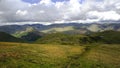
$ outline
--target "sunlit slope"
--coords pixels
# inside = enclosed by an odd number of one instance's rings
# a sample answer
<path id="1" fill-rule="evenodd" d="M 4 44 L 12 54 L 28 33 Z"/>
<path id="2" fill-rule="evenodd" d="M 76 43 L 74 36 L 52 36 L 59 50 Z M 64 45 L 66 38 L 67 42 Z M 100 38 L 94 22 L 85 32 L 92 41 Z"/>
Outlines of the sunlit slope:
<path id="1" fill-rule="evenodd" d="M 84 51 L 84 47 L 80 46 L 76 46 L 62 45 L 49 45 L 33 44 L 27 44 L 23 43 L 25 44 L 17 43 L 8 43 L 0 42 L 0 68 L 63 68 L 68 62 L 71 58 L 72 57 L 76 56 L 76 55 L 80 54 Z"/>
<path id="2" fill-rule="evenodd" d="M 16 33 L 12 34 L 14 36 L 18 38 L 20 38 L 30 42 L 30 41 L 34 41 L 40 38 L 40 37 L 44 34 L 31 27 L 27 27 L 29 28 L 26 28 L 26 30 L 18 31 Z"/>
<path id="3" fill-rule="evenodd" d="M 47 33 L 53 33 L 62 32 L 74 30 L 74 27 L 72 26 L 68 26 L 66 27 L 56 27 L 45 30 L 43 30 L 40 32 Z"/>

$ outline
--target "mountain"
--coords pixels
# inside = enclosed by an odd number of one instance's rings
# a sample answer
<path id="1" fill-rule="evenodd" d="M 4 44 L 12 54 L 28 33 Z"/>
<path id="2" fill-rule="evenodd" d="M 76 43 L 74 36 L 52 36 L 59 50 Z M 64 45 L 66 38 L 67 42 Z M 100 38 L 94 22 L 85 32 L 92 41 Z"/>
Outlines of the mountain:
<path id="1" fill-rule="evenodd" d="M 120 23 L 101 23 L 103 24 L 97 23 L 83 23 L 85 24 L 81 23 L 65 23 L 61 24 L 55 24 L 47 25 L 37 24 L 33 24 L 29 25 L 31 24 L 21 25 L 10 25 L 0 26 L 0 31 L 5 32 L 11 34 L 13 34 L 20 31 L 24 31 L 28 28 L 31 27 L 35 29 L 40 32 L 47 33 L 55 33 L 60 32 L 72 34 L 72 33 L 75 34 L 83 34 L 95 32 L 101 32 L 109 30 L 120 31 Z"/>
<path id="2" fill-rule="evenodd" d="M 68 26 L 64 27 L 56 27 L 45 30 L 43 30 L 40 32 L 47 33 L 52 33 L 63 32 L 70 31 L 74 30 L 74 27 L 72 26 Z"/>
<path id="3" fill-rule="evenodd" d="M 8 25 L 0 26 L 0 31 L 5 32 L 11 34 L 13 34 L 17 32 L 18 31 L 22 31 L 27 30 L 25 29 L 31 27 L 37 29 L 39 30 L 44 28 L 43 27 L 46 25 L 38 24 L 29 25 L 31 24 L 27 24 L 25 25 Z"/>
<path id="4" fill-rule="evenodd" d="M 17 31 L 16 33 L 12 34 L 14 36 L 18 38 L 25 39 L 23 40 L 30 41 L 35 41 L 43 35 L 44 34 L 38 31 L 32 27 L 27 27 L 26 29 L 21 31 Z"/>
<path id="5" fill-rule="evenodd" d="M 21 39 L 14 37 L 11 35 L 4 32 L 0 32 L 0 42 L 26 42 Z"/>

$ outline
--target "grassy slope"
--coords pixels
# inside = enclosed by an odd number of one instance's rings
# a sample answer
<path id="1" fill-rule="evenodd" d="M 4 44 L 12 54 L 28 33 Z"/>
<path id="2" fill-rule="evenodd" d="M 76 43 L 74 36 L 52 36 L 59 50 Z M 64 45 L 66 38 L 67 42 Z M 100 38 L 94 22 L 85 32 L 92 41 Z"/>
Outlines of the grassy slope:
<path id="1" fill-rule="evenodd" d="M 103 39 L 100 40 L 106 43 L 116 44 L 120 44 L 120 32 L 118 31 L 103 31 L 105 32 L 100 32 L 92 34 L 92 36 L 99 36 Z"/>
<path id="2" fill-rule="evenodd" d="M 53 28 L 46 30 L 41 31 L 41 32 L 46 33 L 51 33 L 62 32 L 74 30 L 73 26 L 69 26 L 67 27 L 60 27 L 62 28 L 59 27 Z"/>
<path id="3" fill-rule="evenodd" d="M 63 45 L 59 45 L 37 44 L 28 44 L 14 43 L 0 42 L 0 68 L 119 68 L 120 66 L 120 45 L 116 44 L 109 44 L 111 45 L 105 44 L 93 44 L 85 46 L 75 46 Z"/>
<path id="4" fill-rule="evenodd" d="M 88 50 L 84 53 L 77 59 L 72 62 L 74 63 L 71 63 L 69 68 L 79 68 L 77 67 L 82 68 L 120 68 L 120 45 L 116 44 L 108 44 L 110 45 L 106 44 L 100 44 L 91 48 L 88 49 L 90 50 Z"/>
<path id="5" fill-rule="evenodd" d="M 26 35 L 30 32 L 34 32 L 35 30 L 35 29 L 31 27 L 27 27 L 29 28 L 25 28 L 27 29 L 22 31 L 17 31 L 16 33 L 12 34 L 14 36 L 18 38 L 22 38 L 21 37 Z"/>
<path id="6" fill-rule="evenodd" d="M 52 34 L 48 34 L 37 40 L 35 43 L 49 44 L 56 44 L 69 45 L 81 45 L 79 44 L 81 40 L 79 39 L 87 36 L 83 35 L 71 35 L 60 33 L 54 33 Z"/>
<path id="7" fill-rule="evenodd" d="M 71 59 L 69 58 L 78 54 L 80 54 L 84 51 L 84 47 L 80 46 L 76 46 L 62 45 L 47 45 L 47 44 L 45 45 L 41 44 L 43 45 L 39 44 L 28 44 L 14 43 L 0 42 L 0 68 L 63 68 L 67 62 L 67 61 Z"/>
<path id="8" fill-rule="evenodd" d="M 0 41 L 7 42 L 26 42 L 24 41 L 23 40 L 12 36 L 4 32 L 0 32 Z"/>
<path id="9" fill-rule="evenodd" d="M 31 42 L 35 41 L 40 38 L 40 37 L 44 34 L 40 32 L 31 27 L 27 27 L 29 28 L 26 28 L 26 30 L 20 31 L 15 32 L 17 33 L 11 34 L 15 37 L 20 38 L 27 41 Z"/>

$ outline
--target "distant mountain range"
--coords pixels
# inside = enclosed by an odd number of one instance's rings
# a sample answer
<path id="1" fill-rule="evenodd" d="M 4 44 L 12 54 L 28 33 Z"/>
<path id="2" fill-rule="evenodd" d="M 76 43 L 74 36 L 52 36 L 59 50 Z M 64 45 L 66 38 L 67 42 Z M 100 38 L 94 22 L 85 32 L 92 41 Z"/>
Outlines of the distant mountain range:
<path id="1" fill-rule="evenodd" d="M 111 24 L 107 23 L 102 24 L 94 23 L 89 23 L 85 24 L 79 23 L 67 23 L 63 24 L 55 24 L 49 25 L 35 24 L 29 25 L 31 24 L 21 25 L 10 25 L 0 26 L 0 31 L 5 32 L 11 34 L 13 34 L 20 31 L 24 31 L 29 28 L 31 27 L 32 28 L 40 32 L 47 33 L 55 33 L 59 32 L 72 33 L 76 33 L 81 34 L 93 32 L 100 32 L 108 30 L 120 31 L 120 23 L 109 23 Z"/>
<path id="2" fill-rule="evenodd" d="M 120 33 L 119 28 L 120 30 L 119 24 L 108 24 L 104 25 L 98 24 L 87 24 L 80 27 L 80 25 L 76 25 L 76 28 L 75 25 L 68 25 L 70 26 L 64 25 L 63 26 L 60 24 L 56 26 L 55 25 L 53 26 L 54 25 L 44 26 L 48 28 L 44 30 L 38 30 L 37 28 L 30 26 L 25 27 L 18 31 L 16 31 L 10 35 L 9 33 L 1 32 L 0 33 L 0 41 L 5 42 L 29 42 L 49 44 L 49 43 L 56 44 L 62 44 L 77 45 L 81 43 L 97 43 L 95 42 L 104 43 L 113 43 L 117 44 L 120 43 L 120 36 L 119 38 Z M 23 27 L 25 26 L 24 24 Z M 10 25 L 12 26 L 14 25 Z M 21 25 L 20 27 L 22 27 Z M 10 27 L 12 28 L 14 27 Z"/>

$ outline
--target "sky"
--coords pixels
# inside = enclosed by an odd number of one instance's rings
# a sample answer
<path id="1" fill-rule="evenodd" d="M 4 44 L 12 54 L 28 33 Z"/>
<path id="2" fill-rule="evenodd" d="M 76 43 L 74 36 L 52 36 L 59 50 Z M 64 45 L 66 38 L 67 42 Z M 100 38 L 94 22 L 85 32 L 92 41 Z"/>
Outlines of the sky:
<path id="1" fill-rule="evenodd" d="M 91 23 L 95 22 L 98 23 L 98 22 L 102 23 L 102 21 L 106 22 L 107 23 L 109 21 L 115 22 L 113 21 L 120 21 L 120 0 L 0 0 L 0 25 L 18 24 L 48 24 L 65 23 Z"/>

